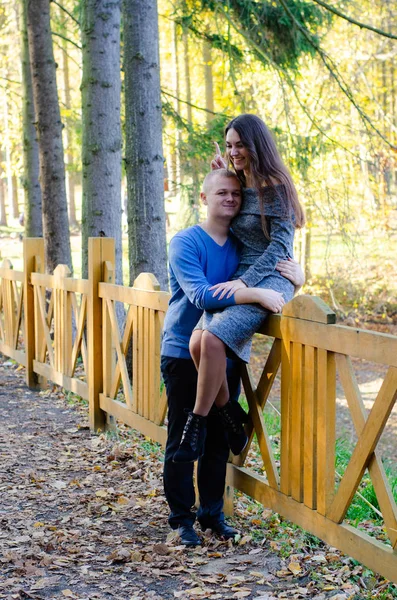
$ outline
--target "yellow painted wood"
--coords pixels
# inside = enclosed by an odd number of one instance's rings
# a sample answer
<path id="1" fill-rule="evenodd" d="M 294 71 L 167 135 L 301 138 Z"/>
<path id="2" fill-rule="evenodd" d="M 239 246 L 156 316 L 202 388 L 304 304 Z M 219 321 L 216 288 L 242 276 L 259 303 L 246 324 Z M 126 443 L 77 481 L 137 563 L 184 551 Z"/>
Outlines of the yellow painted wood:
<path id="1" fill-rule="evenodd" d="M 124 395 L 128 407 L 131 408 L 132 404 L 132 394 L 128 372 L 124 353 L 121 346 L 120 331 L 119 333 L 118 324 L 115 312 L 114 303 L 110 300 L 106 300 L 109 318 L 110 318 L 112 333 L 112 339 L 116 350 L 123 386 Z"/>
<path id="2" fill-rule="evenodd" d="M 285 494 L 289 496 L 291 492 L 290 471 L 289 463 L 290 453 L 290 398 L 292 381 L 291 380 L 291 366 L 290 362 L 291 356 L 291 344 L 288 337 L 284 337 L 282 341 L 281 352 L 281 438 L 280 461 L 280 490 Z"/>
<path id="3" fill-rule="evenodd" d="M 228 464 L 228 479 L 233 487 L 250 496 L 259 502 L 290 520 L 332 546 L 338 548 L 343 552 L 361 562 L 371 569 L 393 582 L 397 583 L 397 552 L 374 538 L 359 530 L 345 524 L 339 525 L 331 521 L 322 515 L 267 485 L 261 476 L 242 467 Z"/>
<path id="4" fill-rule="evenodd" d="M 4 336 L 5 342 L 8 346 L 13 347 L 15 324 L 15 302 L 11 276 L 13 268 L 12 263 L 6 258 L 1 264 L 5 274 L 1 281 L 3 303 L 4 321 Z"/>
<path id="5" fill-rule="evenodd" d="M 256 391 L 256 396 L 263 411 L 275 378 L 277 374 L 281 361 L 281 340 L 275 339 L 273 343 L 258 384 Z M 248 437 L 248 444 L 242 453 L 238 456 L 232 459 L 233 464 L 243 465 L 245 461 L 252 442 L 254 432 L 253 425 L 249 424 L 246 428 Z M 242 369 L 247 368 L 249 369 L 249 365 L 247 366 L 243 365 Z"/>
<path id="6" fill-rule="evenodd" d="M 47 317 L 44 304 L 45 300 L 41 286 L 35 286 L 34 287 L 36 293 L 35 296 L 35 301 L 38 305 L 39 309 L 40 321 L 46 344 L 45 346 L 43 344 L 43 354 L 45 354 L 45 348 L 47 349 L 50 364 L 52 368 L 55 368 L 54 363 L 54 355 L 51 338 L 47 321 Z M 45 362 L 43 360 L 39 362 Z"/>
<path id="7" fill-rule="evenodd" d="M 0 266 L 0 278 L 5 279 L 9 281 L 24 282 L 24 271 L 17 271 L 13 269 L 12 264 L 9 259 L 5 259 Z"/>
<path id="8" fill-rule="evenodd" d="M 342 348 L 344 354 L 381 364 L 397 367 L 397 336 L 376 332 L 351 328 L 339 325 L 328 325 L 281 316 L 282 322 L 281 326 L 283 338 L 287 337 L 292 341 L 316 347 L 333 352 L 340 352 Z"/>
<path id="9" fill-rule="evenodd" d="M 336 315 L 321 298 L 302 294 L 295 297 L 283 307 L 282 313 L 283 317 L 292 317 L 296 319 L 307 320 L 313 322 L 317 322 L 327 324 L 336 323 Z"/>
<path id="10" fill-rule="evenodd" d="M 99 395 L 103 389 L 103 365 L 102 342 L 102 301 L 98 294 L 99 283 L 103 280 L 104 272 L 104 265 L 107 260 L 115 265 L 115 247 L 114 240 L 110 238 L 90 238 L 88 245 L 89 258 L 88 263 L 88 274 L 89 288 L 87 312 L 88 346 L 88 372 L 89 394 L 89 409 L 90 427 L 94 430 L 104 430 L 106 427 L 106 415 L 101 409 L 99 403 Z"/>
<path id="11" fill-rule="evenodd" d="M 316 349 L 310 346 L 304 346 L 303 349 L 303 451 L 303 488 L 304 486 L 303 499 L 305 505 L 312 509 L 316 509 L 317 499 L 317 492 L 316 488 L 317 480 L 317 377 L 317 353 Z"/>
<path id="12" fill-rule="evenodd" d="M 89 399 L 89 393 L 88 384 L 85 382 L 76 378 L 69 377 L 63 373 L 57 371 L 49 365 L 45 363 L 40 363 L 39 361 L 33 360 L 34 371 L 37 373 L 67 390 L 72 392 L 87 400 Z"/>
<path id="13" fill-rule="evenodd" d="M 125 287 L 118 285 L 100 283 L 99 288 L 99 297 L 106 299 L 110 299 L 119 301 L 123 303 L 166 312 L 168 305 L 170 294 L 166 292 L 148 291 L 137 289 L 133 287 Z"/>
<path id="14" fill-rule="evenodd" d="M 392 410 L 397 398 L 397 368 L 390 367 L 386 375 L 373 407 L 363 428 L 348 465 L 339 486 L 338 490 L 328 514 L 329 518 L 338 523 L 342 521 L 345 515 L 370 460 Z"/>
<path id="15" fill-rule="evenodd" d="M 0 352 L 6 356 L 7 356 L 11 358 L 20 364 L 26 367 L 26 353 L 20 350 L 17 350 L 11 346 L 8 345 L 4 342 L 0 341 Z"/>
<path id="16" fill-rule="evenodd" d="M 102 336 L 103 358 L 103 392 L 106 396 L 110 396 L 111 387 L 113 376 L 113 367 L 114 363 L 112 339 L 112 327 L 109 315 L 107 303 L 106 301 L 102 301 Z M 108 261 L 105 261 L 103 278 L 105 283 L 113 283 L 115 276 L 113 264 Z M 119 380 L 120 382 L 120 368 L 118 365 Z M 109 423 L 107 420 L 107 425 L 109 429 Z M 117 388 L 119 387 L 119 382 Z"/>
<path id="17" fill-rule="evenodd" d="M 22 313 L 24 289 L 23 284 L 21 287 L 20 293 L 18 292 L 17 285 L 15 281 L 13 281 L 14 297 L 15 298 L 17 307 L 16 314 L 15 326 L 13 342 L 13 347 L 17 350 L 20 329 L 22 324 Z"/>
<path id="18" fill-rule="evenodd" d="M 74 312 L 77 325 L 76 336 L 74 342 L 70 364 L 69 372 L 67 374 L 68 376 L 73 377 L 75 371 L 78 355 L 81 349 L 83 338 L 84 329 L 86 324 L 87 306 L 87 296 L 82 296 L 80 308 L 78 309 L 75 296 L 73 294 L 72 299 L 72 305 L 74 305 Z"/>
<path id="19" fill-rule="evenodd" d="M 143 409 L 141 414 L 148 419 L 150 414 L 149 404 L 150 398 L 150 383 L 149 379 L 150 365 L 150 317 L 148 308 L 142 308 L 142 330 L 141 343 L 143 347 L 143 353 L 142 351 L 143 361 L 142 366 L 143 370 L 142 385 L 142 405 Z"/>
<path id="20" fill-rule="evenodd" d="M 144 338 L 145 334 L 144 327 L 144 317 L 143 315 L 144 307 L 138 305 L 137 312 L 137 324 L 138 342 L 137 347 L 133 349 L 137 355 L 137 370 L 134 376 L 135 380 L 135 384 L 137 387 L 137 407 L 136 412 L 141 415 L 144 415 L 144 406 L 143 402 L 144 390 Z"/>
<path id="21" fill-rule="evenodd" d="M 377 497 L 389 538 L 393 547 L 397 546 L 397 506 L 382 464 L 381 457 L 375 449 L 373 456 L 368 465 L 370 475 Z M 346 397 L 356 432 L 359 438 L 363 430 L 368 416 L 361 395 L 349 357 L 341 354 L 336 354 L 336 360 L 337 368 Z"/>
<path id="22" fill-rule="evenodd" d="M 159 443 L 163 446 L 165 446 L 167 437 L 167 431 L 165 427 L 157 425 L 131 410 L 124 404 L 116 400 L 105 397 L 103 394 L 100 394 L 100 406 L 102 410 L 107 412 L 128 425 L 139 431 L 144 435 Z"/>
<path id="23" fill-rule="evenodd" d="M 133 366 L 132 364 L 133 379 L 132 383 L 133 389 L 133 402 L 132 409 L 134 412 L 138 412 L 138 372 L 138 354 L 137 350 L 138 344 L 138 307 L 133 305 L 132 305 L 130 309 L 132 312 L 133 329 L 132 333 L 133 337 L 132 346 L 132 352 L 133 356 L 132 358 Z"/>
<path id="24" fill-rule="evenodd" d="M 161 363 L 161 330 L 160 317 L 158 311 L 153 311 L 153 327 L 151 333 L 151 341 L 152 355 L 151 362 L 151 378 L 153 385 L 151 392 L 151 398 L 150 403 L 152 412 L 151 413 L 151 419 L 160 424 L 165 420 L 161 418 L 161 397 L 160 393 L 161 373 L 160 365 Z"/>
<path id="25" fill-rule="evenodd" d="M 335 479 L 335 449 L 336 435 L 335 430 L 336 424 L 336 375 L 335 358 L 334 354 L 318 348 L 317 353 L 317 391 L 316 395 L 317 401 L 317 510 L 320 514 L 325 515 L 334 497 Z"/>
<path id="26" fill-rule="evenodd" d="M 271 446 L 270 440 L 268 436 L 263 416 L 263 412 L 259 402 L 253 389 L 253 382 L 249 372 L 244 365 L 242 372 L 242 379 L 246 396 L 250 411 L 250 415 L 254 426 L 254 430 L 256 434 L 260 451 L 264 466 L 270 486 L 275 488 L 279 488 L 279 477 Z"/>
<path id="27" fill-rule="evenodd" d="M 127 355 L 129 346 L 132 334 L 133 326 L 134 307 L 130 306 L 128 310 L 121 346 L 124 355 Z M 117 396 L 118 390 L 120 385 L 121 379 L 120 365 L 117 363 L 115 367 L 110 388 L 108 395 L 109 397 L 114 398 Z M 132 397 L 133 399 L 133 392 Z M 132 406 L 133 409 L 133 403 Z"/>
<path id="28" fill-rule="evenodd" d="M 301 344 L 297 343 L 293 343 L 291 353 L 291 372 L 292 382 L 291 386 L 290 409 L 289 436 L 290 434 L 289 449 L 290 489 L 292 497 L 299 502 L 303 502 L 303 446 L 304 442 L 303 429 L 302 398 L 302 389 L 303 385 L 302 378 L 302 365 L 303 349 Z"/>

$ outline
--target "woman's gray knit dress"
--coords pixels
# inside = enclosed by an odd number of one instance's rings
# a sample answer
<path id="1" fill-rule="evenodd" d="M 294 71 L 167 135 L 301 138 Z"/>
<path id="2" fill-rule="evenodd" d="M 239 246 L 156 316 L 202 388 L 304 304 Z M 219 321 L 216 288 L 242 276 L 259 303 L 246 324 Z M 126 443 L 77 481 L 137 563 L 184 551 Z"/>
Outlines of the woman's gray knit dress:
<path id="1" fill-rule="evenodd" d="M 249 287 L 269 288 L 282 293 L 286 302 L 292 299 L 294 292 L 294 285 L 274 269 L 278 261 L 293 256 L 293 242 L 295 227 L 291 217 L 283 214 L 280 195 L 286 193 L 283 185 L 265 188 L 264 209 L 270 240 L 265 237 L 262 227 L 259 201 L 255 189 L 244 188 L 242 207 L 232 224 L 232 231 L 241 243 L 242 247 L 240 263 L 233 279 L 240 279 Z M 196 328 L 209 331 L 222 340 L 232 353 L 245 362 L 249 362 L 251 349 L 252 337 L 260 328 L 270 312 L 258 304 L 246 304 L 227 307 L 221 311 L 205 312 Z"/>

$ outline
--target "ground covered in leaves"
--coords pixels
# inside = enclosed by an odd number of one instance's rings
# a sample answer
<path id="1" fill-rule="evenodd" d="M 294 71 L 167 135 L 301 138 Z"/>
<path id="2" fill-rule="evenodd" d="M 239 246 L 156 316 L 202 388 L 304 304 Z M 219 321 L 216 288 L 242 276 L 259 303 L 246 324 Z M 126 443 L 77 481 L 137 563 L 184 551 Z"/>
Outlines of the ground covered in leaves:
<path id="1" fill-rule="evenodd" d="M 234 522 L 241 532 L 234 542 L 223 542 L 204 532 L 202 547 L 191 551 L 180 546 L 177 536 L 169 531 L 167 524 L 167 508 L 162 491 L 162 454 L 159 448 L 135 432 L 121 427 L 118 432 L 95 436 L 88 429 L 86 407 L 58 388 L 39 393 L 30 392 L 24 385 L 24 372 L 11 361 L 0 359 L 0 598 L 49 598 L 155 600 L 178 598 L 185 600 L 207 598 L 212 600 L 242 598 L 269 600 L 280 598 L 305 598 L 343 600 L 379 597 L 384 599 L 397 597 L 396 588 L 353 561 L 243 496 L 237 498 Z"/>

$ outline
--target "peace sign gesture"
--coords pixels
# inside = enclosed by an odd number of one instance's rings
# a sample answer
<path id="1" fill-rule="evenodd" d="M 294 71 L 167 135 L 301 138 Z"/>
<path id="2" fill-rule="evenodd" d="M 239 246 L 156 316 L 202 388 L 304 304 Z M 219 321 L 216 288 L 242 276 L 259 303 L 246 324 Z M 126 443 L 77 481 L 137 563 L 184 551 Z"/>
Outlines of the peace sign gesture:
<path id="1" fill-rule="evenodd" d="M 211 169 L 214 170 L 220 169 L 222 168 L 226 169 L 227 167 L 227 162 L 223 157 L 221 151 L 217 142 L 214 142 L 216 150 L 216 153 L 214 158 L 211 162 Z"/>

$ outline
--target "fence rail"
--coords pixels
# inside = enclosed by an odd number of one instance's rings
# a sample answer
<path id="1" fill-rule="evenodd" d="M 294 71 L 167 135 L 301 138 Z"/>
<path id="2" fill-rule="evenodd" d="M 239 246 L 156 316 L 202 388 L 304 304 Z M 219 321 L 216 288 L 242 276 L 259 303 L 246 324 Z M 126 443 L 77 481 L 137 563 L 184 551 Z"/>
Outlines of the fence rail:
<path id="1" fill-rule="evenodd" d="M 318 298 L 299 296 L 286 305 L 282 316 L 272 315 L 260 333 L 275 338 L 259 381 L 255 386 L 248 366 L 243 367 L 242 379 L 252 421 L 247 448 L 227 466 L 226 506 L 231 507 L 234 488 L 240 490 L 393 581 L 397 583 L 397 508 L 377 446 L 397 398 L 397 337 L 335 325 L 335 314 Z M 170 295 L 161 291 L 153 274 L 141 274 L 130 288 L 114 284 L 115 253 L 113 239 L 91 238 L 89 242 L 89 279 L 73 279 L 66 265 L 59 265 L 52 276 L 44 274 L 43 239 L 25 239 L 24 244 L 24 272 L 15 271 L 7 259 L 0 265 L 0 351 L 26 367 L 26 382 L 31 387 L 43 386 L 48 379 L 89 400 L 90 427 L 95 430 L 105 428 L 107 415 L 112 415 L 163 445 L 166 440 L 165 418 L 167 401 L 160 379 L 160 335 Z M 366 469 L 371 477 L 384 520 L 387 542 L 380 541 L 345 523 L 344 519 Z M 341 381 L 358 440 L 340 483 L 336 485 L 335 460 L 336 414 L 336 372 Z M 354 357 L 389 366 L 385 378 L 370 413 L 365 408 L 351 362 Z M 281 373 L 281 444 L 279 466 L 275 459 L 263 415 L 263 411 L 279 369 Z M 263 463 L 263 475 L 246 468 L 247 456 L 255 436 Z M 124 323 L 120 322 L 120 304 L 125 314 Z"/>

